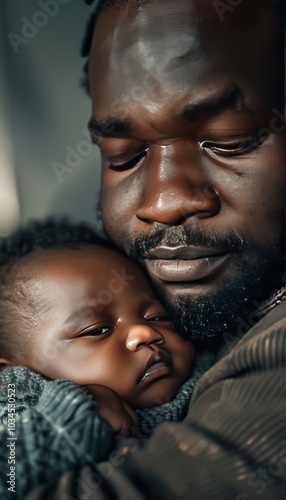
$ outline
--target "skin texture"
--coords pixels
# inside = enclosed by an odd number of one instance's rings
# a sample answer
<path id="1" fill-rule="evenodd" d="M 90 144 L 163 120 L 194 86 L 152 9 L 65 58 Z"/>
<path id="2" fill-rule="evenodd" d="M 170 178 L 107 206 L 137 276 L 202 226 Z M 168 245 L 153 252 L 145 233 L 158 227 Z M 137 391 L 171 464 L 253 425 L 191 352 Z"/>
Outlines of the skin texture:
<path id="1" fill-rule="evenodd" d="M 112 250 L 96 246 L 87 246 L 80 249 L 62 249 L 38 250 L 23 259 L 20 265 L 25 272 L 29 272 L 34 277 L 29 282 L 27 293 L 34 297 L 42 304 L 42 312 L 35 322 L 29 347 L 21 364 L 42 374 L 51 379 L 64 379 L 71 380 L 81 385 L 87 385 L 98 400 L 100 413 L 112 422 L 112 415 L 129 408 L 112 395 L 113 391 L 133 408 L 142 408 L 159 404 L 173 398 L 181 385 L 188 377 L 193 366 L 194 348 L 190 343 L 182 340 L 176 332 L 164 308 L 159 302 L 142 272 L 133 262 Z M 147 362 L 159 355 L 169 363 L 158 363 L 155 374 L 147 376 L 144 382 L 139 381 L 146 371 Z M 103 411 L 107 400 L 110 404 L 108 415 Z M 122 430 L 122 426 L 113 425 L 115 430 Z M 95 390 L 94 384 L 105 387 Z"/>
<path id="2" fill-rule="evenodd" d="M 166 0 L 163 9 L 160 1 L 146 2 L 139 11 L 133 1 L 120 9 L 110 9 L 101 15 L 95 28 L 89 65 L 89 82 L 92 100 L 91 132 L 102 153 L 102 216 L 108 236 L 129 254 L 142 260 L 158 290 L 172 312 L 180 328 L 192 338 L 201 338 L 236 329 L 238 318 L 245 317 L 274 290 L 281 286 L 284 269 L 285 165 L 285 133 L 283 124 L 284 68 L 283 36 L 276 26 L 267 0 L 243 2 L 222 20 L 210 0 Z M 172 250 L 171 256 L 161 252 L 162 247 Z"/>

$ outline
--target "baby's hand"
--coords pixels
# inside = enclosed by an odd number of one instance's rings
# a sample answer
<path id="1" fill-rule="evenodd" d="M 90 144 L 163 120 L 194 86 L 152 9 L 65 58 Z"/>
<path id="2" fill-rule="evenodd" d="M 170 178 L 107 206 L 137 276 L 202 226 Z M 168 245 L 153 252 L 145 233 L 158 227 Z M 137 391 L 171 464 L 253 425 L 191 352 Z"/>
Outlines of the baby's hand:
<path id="1" fill-rule="evenodd" d="M 138 418 L 136 413 L 129 405 L 112 390 L 104 386 L 93 384 L 91 385 L 86 385 L 87 390 L 93 395 L 98 404 L 98 410 L 100 415 L 108 421 L 116 433 L 123 435 L 127 435 L 138 426 Z"/>

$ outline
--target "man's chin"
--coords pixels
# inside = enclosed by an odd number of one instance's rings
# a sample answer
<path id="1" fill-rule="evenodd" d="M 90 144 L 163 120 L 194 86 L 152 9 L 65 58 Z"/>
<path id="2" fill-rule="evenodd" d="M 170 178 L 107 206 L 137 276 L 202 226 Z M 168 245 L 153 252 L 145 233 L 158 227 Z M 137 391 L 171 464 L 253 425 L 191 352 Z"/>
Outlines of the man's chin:
<path id="1" fill-rule="evenodd" d="M 283 285 L 283 276 L 285 272 L 284 241 L 282 237 L 264 246 L 249 241 L 237 232 L 233 230 L 223 234 L 206 229 L 192 221 L 186 221 L 185 225 L 169 227 L 163 225 L 157 226 L 150 234 L 137 235 L 135 239 L 127 239 L 125 246 L 127 254 L 137 259 L 142 259 L 150 277 L 156 289 L 179 330 L 186 338 L 198 341 L 219 338 L 226 333 L 235 336 L 241 336 L 241 324 L 248 325 L 244 327 L 244 334 L 254 323 L 254 312 L 272 293 Z"/>
<path id="2" fill-rule="evenodd" d="M 203 341 L 209 339 L 210 342 L 226 332 L 234 331 L 240 315 L 242 312 L 242 303 L 239 308 L 237 300 L 228 293 L 227 300 L 220 294 L 211 294 L 207 297 L 193 294 L 191 296 L 186 293 L 181 294 L 177 293 L 175 297 L 167 296 L 163 295 L 162 298 L 174 322 L 176 327 L 184 338 L 195 341 Z"/>
<path id="3" fill-rule="evenodd" d="M 223 282 L 215 288 L 199 287 L 188 289 L 187 285 L 175 287 L 176 286 L 157 287 L 158 291 L 177 328 L 184 338 L 195 341 L 214 341 L 226 333 L 239 337 L 252 327 L 256 320 L 255 312 L 270 295 L 274 291 L 278 289 L 282 284 L 279 279 L 271 281 L 267 280 L 262 282 L 261 277 L 247 276 L 242 279 L 235 279 L 231 282 Z"/>

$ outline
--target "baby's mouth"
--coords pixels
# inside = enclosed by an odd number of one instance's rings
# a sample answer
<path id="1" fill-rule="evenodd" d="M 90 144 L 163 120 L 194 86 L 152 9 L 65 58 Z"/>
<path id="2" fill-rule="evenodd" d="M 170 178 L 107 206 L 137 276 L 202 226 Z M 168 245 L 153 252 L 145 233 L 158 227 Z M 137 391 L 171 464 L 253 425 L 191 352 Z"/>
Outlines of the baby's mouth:
<path id="1" fill-rule="evenodd" d="M 143 375 L 140 377 L 139 382 L 150 382 L 158 378 L 166 375 L 170 373 L 173 367 L 172 362 L 170 358 L 165 352 L 161 351 L 156 351 L 151 354 L 146 365 Z"/>

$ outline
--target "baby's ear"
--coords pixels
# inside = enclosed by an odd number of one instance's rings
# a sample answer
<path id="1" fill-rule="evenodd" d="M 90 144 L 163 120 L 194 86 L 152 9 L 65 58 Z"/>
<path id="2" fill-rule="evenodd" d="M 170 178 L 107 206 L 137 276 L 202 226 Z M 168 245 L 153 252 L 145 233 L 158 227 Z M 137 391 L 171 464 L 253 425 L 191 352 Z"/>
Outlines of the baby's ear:
<path id="1" fill-rule="evenodd" d="M 0 372 L 9 367 L 14 366 L 15 366 L 15 363 L 11 360 L 7 358 L 1 358 L 0 356 Z"/>

